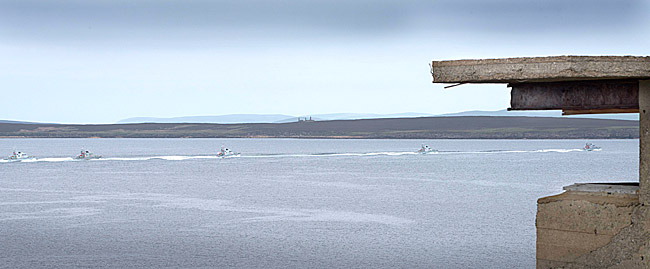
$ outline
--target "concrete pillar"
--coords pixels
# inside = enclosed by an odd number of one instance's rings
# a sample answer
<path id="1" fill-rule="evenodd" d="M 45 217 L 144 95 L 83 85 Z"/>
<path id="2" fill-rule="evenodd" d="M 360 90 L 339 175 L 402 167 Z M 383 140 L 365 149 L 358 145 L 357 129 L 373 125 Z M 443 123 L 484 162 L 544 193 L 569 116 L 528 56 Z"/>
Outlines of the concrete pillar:
<path id="1" fill-rule="evenodd" d="M 650 205 L 650 80 L 639 80 L 639 112 L 640 116 L 639 127 L 639 133 L 640 154 L 639 163 L 639 179 L 640 189 L 639 202 L 645 205 Z"/>

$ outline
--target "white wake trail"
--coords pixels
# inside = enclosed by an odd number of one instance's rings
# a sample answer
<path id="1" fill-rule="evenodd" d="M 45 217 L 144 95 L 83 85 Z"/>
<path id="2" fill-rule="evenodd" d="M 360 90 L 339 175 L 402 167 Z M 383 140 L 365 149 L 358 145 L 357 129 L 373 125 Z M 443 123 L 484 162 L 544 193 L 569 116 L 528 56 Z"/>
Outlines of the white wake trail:
<path id="1" fill-rule="evenodd" d="M 560 153 L 583 152 L 584 149 L 548 149 L 526 150 L 496 150 L 474 151 L 442 151 L 430 152 L 426 154 L 419 154 L 418 152 L 410 151 L 393 152 L 389 151 L 358 153 L 351 152 L 345 153 L 320 153 L 298 154 L 237 155 L 224 157 L 215 155 L 202 155 L 198 156 L 176 155 L 152 156 L 124 157 L 109 157 L 87 160 L 78 160 L 71 157 L 55 157 L 35 158 L 16 161 L 14 160 L 0 159 L 0 163 L 14 163 L 19 162 L 32 163 L 45 162 L 52 163 L 56 162 L 111 161 L 146 161 L 153 160 L 176 161 L 184 161 L 202 159 L 219 159 L 242 158 L 277 158 L 306 157 L 310 158 L 329 157 L 353 157 L 392 156 L 435 155 L 476 154 L 505 154 L 514 153 L 518 154 L 525 153 Z M 601 149 L 597 149 L 596 151 L 601 151 Z"/>

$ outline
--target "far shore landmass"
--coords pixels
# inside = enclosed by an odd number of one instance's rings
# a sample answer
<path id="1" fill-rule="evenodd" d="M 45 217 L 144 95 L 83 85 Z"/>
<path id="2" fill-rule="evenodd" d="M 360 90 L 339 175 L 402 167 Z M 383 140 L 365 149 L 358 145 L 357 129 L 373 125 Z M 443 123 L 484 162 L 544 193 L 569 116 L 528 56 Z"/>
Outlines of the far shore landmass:
<path id="1" fill-rule="evenodd" d="M 639 137 L 638 121 L 624 120 L 567 118 L 535 117 L 459 116 L 461 117 L 432 117 L 315 121 L 308 121 L 284 123 L 252 123 L 230 124 L 190 123 L 148 123 L 126 124 L 100 124 L 96 125 L 78 124 L 38 124 L 0 123 L 0 138 L 7 138 L 294 138 L 317 139 L 633 139 Z"/>

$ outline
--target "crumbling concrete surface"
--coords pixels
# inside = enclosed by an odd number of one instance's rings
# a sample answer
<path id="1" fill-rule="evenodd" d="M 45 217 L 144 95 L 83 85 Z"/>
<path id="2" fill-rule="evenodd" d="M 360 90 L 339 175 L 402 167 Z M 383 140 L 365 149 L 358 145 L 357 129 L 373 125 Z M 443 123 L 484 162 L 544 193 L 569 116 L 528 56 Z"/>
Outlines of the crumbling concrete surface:
<path id="1" fill-rule="evenodd" d="M 650 80 L 641 80 L 639 83 L 639 105 L 640 109 L 639 134 L 640 139 L 639 140 L 640 151 L 639 158 L 639 172 L 640 194 L 640 203 L 650 206 Z"/>
<path id="2" fill-rule="evenodd" d="M 434 83 L 508 83 L 565 81 L 580 80 L 621 79 L 645 79 L 650 78 L 650 57 L 624 56 L 554 56 L 552 57 L 533 57 L 471 60 L 433 61 L 431 65 L 431 71 Z"/>
<path id="3" fill-rule="evenodd" d="M 562 194 L 539 199 L 536 223 L 537 229 L 537 268 L 650 268 L 650 208 L 639 203 L 637 194 L 594 192 L 596 193 L 568 191 Z"/>

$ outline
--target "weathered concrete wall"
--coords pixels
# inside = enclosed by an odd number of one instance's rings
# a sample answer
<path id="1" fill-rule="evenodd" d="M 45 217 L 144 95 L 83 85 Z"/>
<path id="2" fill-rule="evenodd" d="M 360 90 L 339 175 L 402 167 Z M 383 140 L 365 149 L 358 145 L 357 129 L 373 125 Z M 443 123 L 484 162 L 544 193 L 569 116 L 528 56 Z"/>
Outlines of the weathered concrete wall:
<path id="1" fill-rule="evenodd" d="M 650 80 L 640 80 L 639 85 L 639 132 L 640 138 L 639 142 L 640 146 L 639 171 L 640 195 L 640 203 L 650 206 Z"/>
<path id="2" fill-rule="evenodd" d="M 537 268 L 650 268 L 650 211 L 647 206 L 640 205 L 637 194 L 609 192 L 592 192 L 568 191 L 562 194 L 539 199 L 536 223 L 537 229 Z"/>

